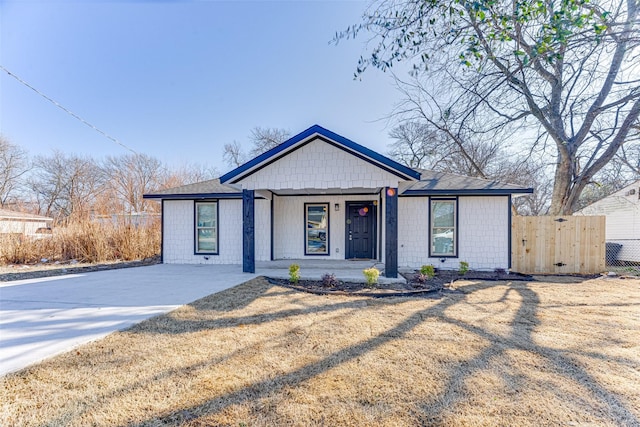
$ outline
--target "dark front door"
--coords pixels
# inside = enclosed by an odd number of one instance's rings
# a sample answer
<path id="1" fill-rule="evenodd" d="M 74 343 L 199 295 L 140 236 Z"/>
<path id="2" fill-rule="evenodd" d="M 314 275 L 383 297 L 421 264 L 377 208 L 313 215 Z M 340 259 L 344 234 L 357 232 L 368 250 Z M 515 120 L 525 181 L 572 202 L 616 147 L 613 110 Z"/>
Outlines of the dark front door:
<path id="1" fill-rule="evenodd" d="M 376 255 L 376 206 L 371 202 L 346 202 L 346 248 L 345 259 L 352 259 L 357 258 L 364 259 L 375 259 Z"/>

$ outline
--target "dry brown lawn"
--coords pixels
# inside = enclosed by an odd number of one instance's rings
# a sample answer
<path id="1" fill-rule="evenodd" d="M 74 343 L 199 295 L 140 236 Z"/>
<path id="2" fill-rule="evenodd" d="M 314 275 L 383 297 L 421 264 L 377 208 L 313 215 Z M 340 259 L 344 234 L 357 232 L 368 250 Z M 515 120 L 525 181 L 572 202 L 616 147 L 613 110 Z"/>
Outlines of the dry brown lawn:
<path id="1" fill-rule="evenodd" d="M 182 308 L 2 379 L 0 426 L 135 426 L 139 425 L 236 426 L 386 425 L 391 426 L 439 425 L 640 425 L 640 280 L 603 279 L 548 282 L 456 282 L 460 293 L 433 298 L 400 298 L 378 299 L 313 295 L 271 285 L 260 278 Z"/>

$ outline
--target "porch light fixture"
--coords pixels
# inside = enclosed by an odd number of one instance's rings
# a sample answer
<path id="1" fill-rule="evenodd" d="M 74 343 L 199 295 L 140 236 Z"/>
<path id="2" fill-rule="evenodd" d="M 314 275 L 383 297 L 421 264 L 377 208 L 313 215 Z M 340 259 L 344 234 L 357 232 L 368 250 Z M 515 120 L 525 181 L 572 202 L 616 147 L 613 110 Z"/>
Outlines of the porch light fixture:
<path id="1" fill-rule="evenodd" d="M 335 203 L 334 207 L 335 211 L 339 211 L 340 209 L 340 205 L 339 203 Z"/>
<path id="2" fill-rule="evenodd" d="M 387 196 L 392 197 L 395 195 L 395 190 L 392 188 L 388 188 L 386 192 L 387 194 Z"/>

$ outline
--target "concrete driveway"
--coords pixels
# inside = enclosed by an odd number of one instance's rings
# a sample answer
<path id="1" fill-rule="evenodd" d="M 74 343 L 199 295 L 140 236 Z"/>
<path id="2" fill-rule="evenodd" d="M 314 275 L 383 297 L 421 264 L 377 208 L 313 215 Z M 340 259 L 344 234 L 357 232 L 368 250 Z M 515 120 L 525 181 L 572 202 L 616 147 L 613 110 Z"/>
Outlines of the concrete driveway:
<path id="1" fill-rule="evenodd" d="M 0 282 L 0 375 L 15 371 L 84 343 L 101 338 L 114 331 L 123 329 L 150 317 L 167 312 L 207 295 L 230 288 L 253 278 L 258 275 L 243 273 L 240 265 L 160 265 L 104 271 L 8 282 Z"/>

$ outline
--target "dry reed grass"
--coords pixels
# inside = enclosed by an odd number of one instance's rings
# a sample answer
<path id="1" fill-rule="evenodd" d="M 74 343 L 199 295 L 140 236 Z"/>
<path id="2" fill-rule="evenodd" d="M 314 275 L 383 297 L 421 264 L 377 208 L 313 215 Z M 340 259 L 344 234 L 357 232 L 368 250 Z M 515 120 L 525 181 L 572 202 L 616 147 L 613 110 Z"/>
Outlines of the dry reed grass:
<path id="1" fill-rule="evenodd" d="M 151 426 L 174 425 L 199 426 L 325 426 L 363 426 L 602 425 L 640 425 L 640 280 L 598 280 L 562 283 L 528 282 L 456 282 L 461 293 L 430 299 L 398 298 L 380 299 L 312 295 L 268 284 L 261 278 L 196 302 L 2 379 L 0 390 L 1 426 Z"/>
<path id="2" fill-rule="evenodd" d="M 53 234 L 45 238 L 35 239 L 12 235 L 0 236 L 0 264 L 26 264 L 38 262 L 45 257 L 50 261 L 61 261 L 76 260 L 82 262 L 92 263 L 119 260 L 133 260 L 151 257 L 158 254 L 160 250 L 160 230 L 159 221 L 143 226 L 136 227 L 124 224 L 87 222 L 73 223 L 63 227 L 57 227 L 53 229 Z"/>

